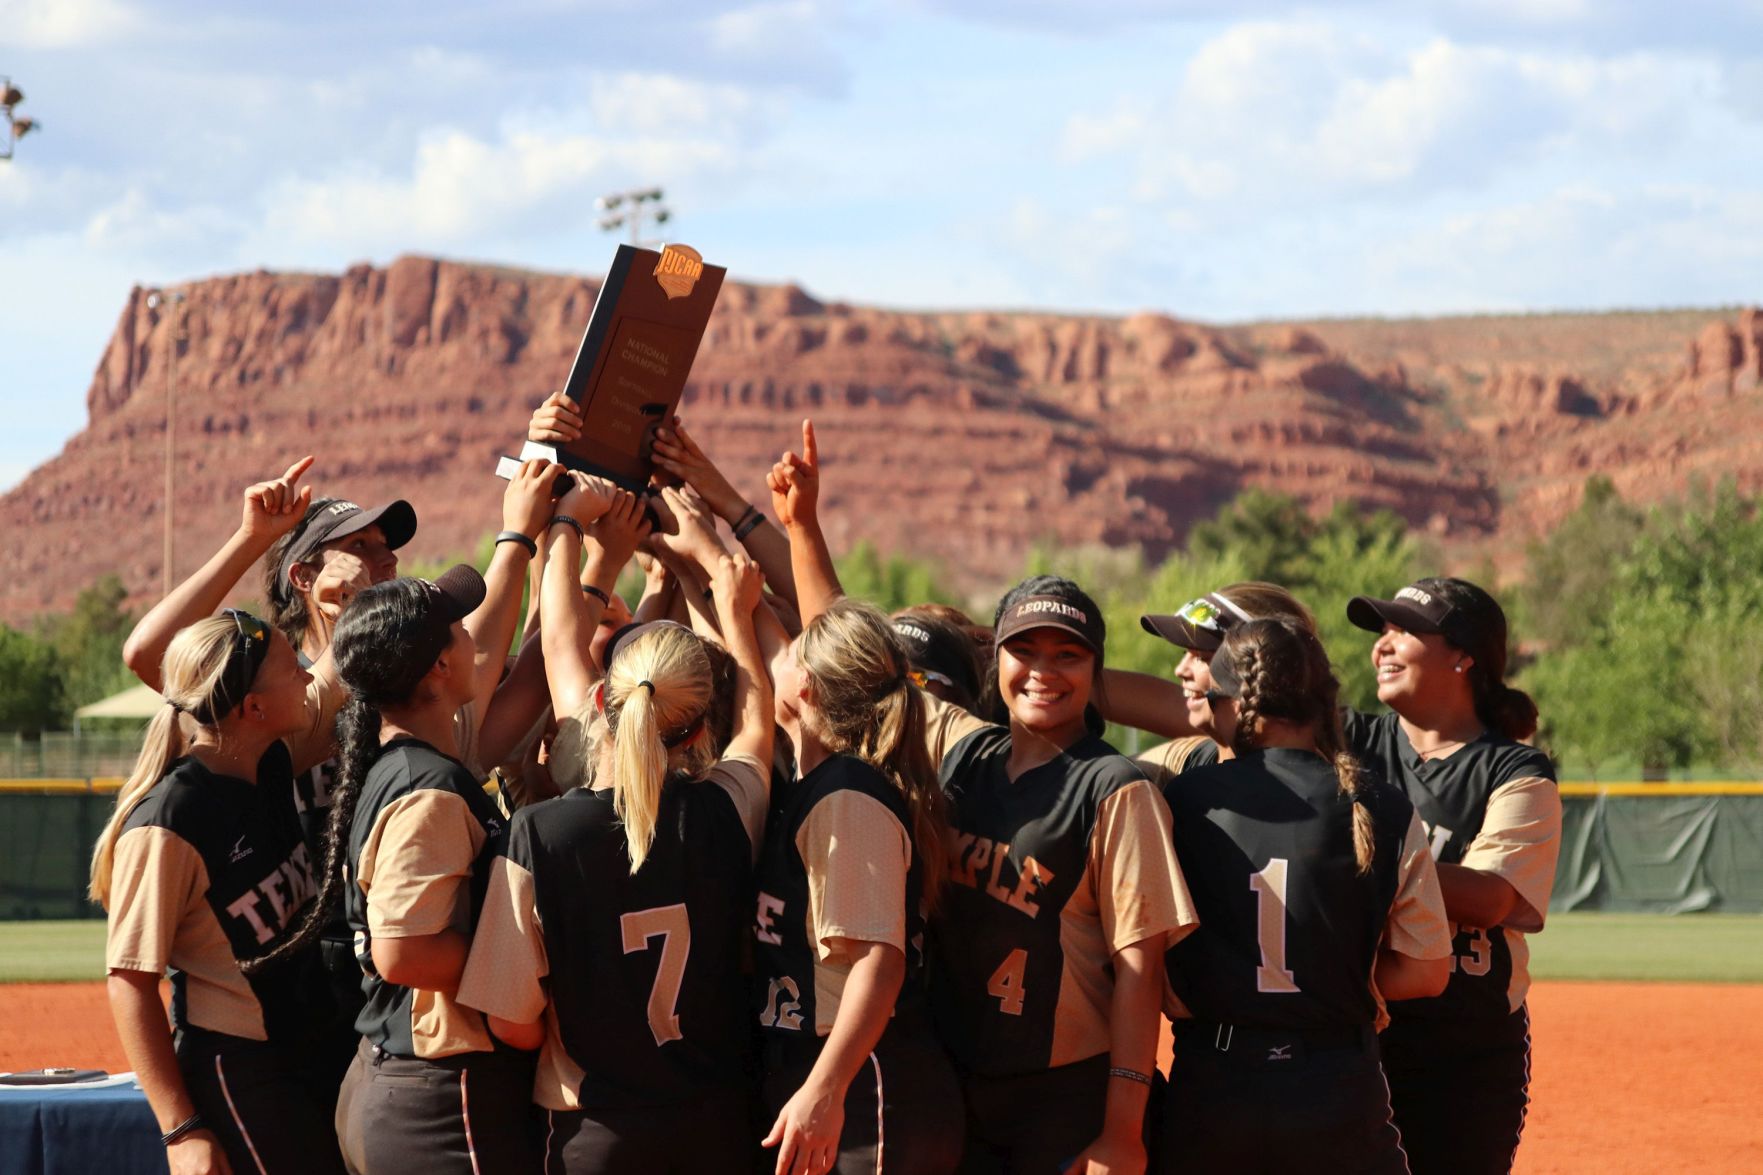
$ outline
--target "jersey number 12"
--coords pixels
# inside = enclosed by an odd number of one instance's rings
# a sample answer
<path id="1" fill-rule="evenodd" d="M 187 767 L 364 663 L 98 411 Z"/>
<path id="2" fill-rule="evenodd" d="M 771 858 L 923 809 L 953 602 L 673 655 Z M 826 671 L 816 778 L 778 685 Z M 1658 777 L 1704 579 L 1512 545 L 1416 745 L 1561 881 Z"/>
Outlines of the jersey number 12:
<path id="1" fill-rule="evenodd" d="M 624 954 L 647 950 L 651 939 L 659 936 L 662 940 L 661 955 L 647 1005 L 647 1020 L 657 1046 L 683 1038 L 676 1007 L 690 948 L 690 925 L 686 907 L 683 903 L 624 913 L 620 918 Z"/>
<path id="2" fill-rule="evenodd" d="M 1265 869 L 1251 876 L 1249 884 L 1257 899 L 1257 933 L 1261 962 L 1257 969 L 1257 991 L 1264 993 L 1298 993 L 1299 988 L 1291 971 L 1286 968 L 1286 923 L 1288 859 L 1271 858 Z"/>

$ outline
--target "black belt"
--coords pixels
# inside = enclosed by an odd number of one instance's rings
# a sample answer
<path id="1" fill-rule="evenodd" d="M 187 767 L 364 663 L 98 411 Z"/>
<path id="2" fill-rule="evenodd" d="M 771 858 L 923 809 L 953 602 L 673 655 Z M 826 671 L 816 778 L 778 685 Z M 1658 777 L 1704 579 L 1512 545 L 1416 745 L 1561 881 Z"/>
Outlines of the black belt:
<path id="1" fill-rule="evenodd" d="M 1372 1025 L 1328 1025 L 1299 1028 L 1254 1027 L 1185 1019 L 1173 1021 L 1173 1032 L 1179 1053 L 1215 1053 L 1245 1063 L 1274 1065 L 1303 1059 L 1308 1053 L 1334 1050 L 1369 1051 L 1375 1049 L 1376 1035 Z"/>

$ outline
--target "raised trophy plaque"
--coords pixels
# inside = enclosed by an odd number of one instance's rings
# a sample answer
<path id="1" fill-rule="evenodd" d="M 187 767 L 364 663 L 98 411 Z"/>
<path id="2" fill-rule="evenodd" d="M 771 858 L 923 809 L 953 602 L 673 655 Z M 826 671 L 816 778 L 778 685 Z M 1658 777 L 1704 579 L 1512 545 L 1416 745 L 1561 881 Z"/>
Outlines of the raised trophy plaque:
<path id="1" fill-rule="evenodd" d="M 527 441 L 518 458 L 501 457 L 496 473 L 511 479 L 523 461 L 537 457 L 554 460 L 571 469 L 603 476 L 634 492 L 646 487 L 652 470 L 650 443 L 654 426 L 671 418 L 678 404 L 727 269 L 704 264 L 698 251 L 684 245 L 666 245 L 661 252 L 620 244 L 595 303 L 565 387 L 566 393 L 582 407 L 583 433 L 577 441 L 557 446 Z"/>

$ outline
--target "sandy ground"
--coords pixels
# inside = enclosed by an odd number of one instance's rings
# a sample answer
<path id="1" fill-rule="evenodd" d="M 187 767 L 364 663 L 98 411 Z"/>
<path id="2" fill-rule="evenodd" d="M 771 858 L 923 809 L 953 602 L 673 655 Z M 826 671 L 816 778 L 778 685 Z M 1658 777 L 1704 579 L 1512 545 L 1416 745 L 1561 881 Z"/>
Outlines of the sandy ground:
<path id="1" fill-rule="evenodd" d="M 1544 983 L 1533 991 L 1533 1102 L 1516 1169 L 1524 1175 L 1663 1175 L 1670 1172 L 1763 1172 L 1763 1121 L 1756 1100 L 1763 1087 L 1763 986 L 1599 983 Z M 123 1070 L 129 1067 L 114 1034 L 102 984 L 22 985 L 0 987 L 0 1071 L 53 1064 Z"/>

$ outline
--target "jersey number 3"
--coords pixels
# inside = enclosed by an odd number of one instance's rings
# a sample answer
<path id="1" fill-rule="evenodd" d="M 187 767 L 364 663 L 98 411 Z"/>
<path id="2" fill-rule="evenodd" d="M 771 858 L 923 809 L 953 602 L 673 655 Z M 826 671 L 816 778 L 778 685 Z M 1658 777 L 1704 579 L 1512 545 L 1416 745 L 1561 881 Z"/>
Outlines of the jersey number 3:
<path id="1" fill-rule="evenodd" d="M 662 939 L 661 955 L 647 1005 L 647 1019 L 657 1046 L 683 1038 L 676 1006 L 690 950 L 690 925 L 686 907 L 683 903 L 624 913 L 620 919 L 624 954 L 648 950 L 650 940 L 658 936 Z"/>
<path id="2" fill-rule="evenodd" d="M 1264 993 L 1296 993 L 1300 990 L 1291 971 L 1286 968 L 1286 920 L 1288 859 L 1272 858 L 1264 869 L 1250 877 L 1249 885 L 1257 899 L 1257 933 L 1261 962 L 1257 970 L 1257 991 Z"/>

